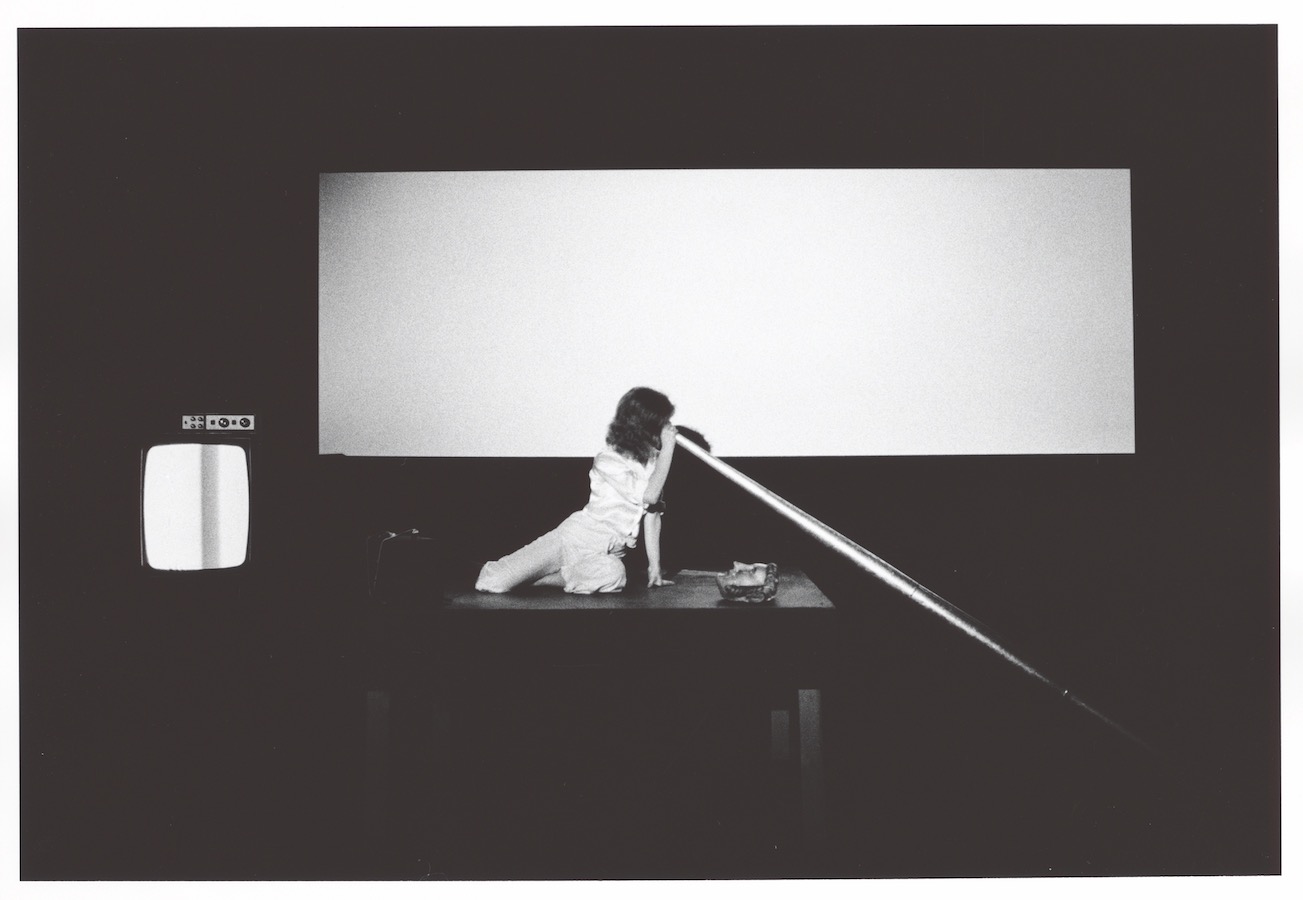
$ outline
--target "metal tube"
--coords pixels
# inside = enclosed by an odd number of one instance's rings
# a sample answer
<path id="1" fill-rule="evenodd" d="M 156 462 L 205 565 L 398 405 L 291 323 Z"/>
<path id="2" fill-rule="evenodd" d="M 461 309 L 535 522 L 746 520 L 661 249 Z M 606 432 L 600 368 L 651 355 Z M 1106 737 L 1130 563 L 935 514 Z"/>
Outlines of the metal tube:
<path id="1" fill-rule="evenodd" d="M 1091 707 L 1011 652 L 983 631 L 981 626 L 968 615 L 890 564 L 702 448 L 679 433 L 676 442 L 719 473 L 784 516 L 828 547 L 848 558 L 862 570 L 965 633 L 1049 688 L 1146 749 L 1150 749 L 1147 744 L 1117 723 Z"/>

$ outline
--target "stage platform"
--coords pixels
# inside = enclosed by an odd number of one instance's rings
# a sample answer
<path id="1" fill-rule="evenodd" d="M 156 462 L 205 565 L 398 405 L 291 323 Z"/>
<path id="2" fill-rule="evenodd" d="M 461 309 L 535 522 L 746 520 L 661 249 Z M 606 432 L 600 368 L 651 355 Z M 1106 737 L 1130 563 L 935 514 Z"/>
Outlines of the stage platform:
<path id="1" fill-rule="evenodd" d="M 449 594 L 446 609 L 452 612 L 515 610 L 542 612 L 568 610 L 627 612 L 685 610 L 713 610 L 722 612 L 773 615 L 788 610 L 833 610 L 833 605 L 803 572 L 789 569 L 779 572 L 779 590 L 774 599 L 765 603 L 751 604 L 723 600 L 717 588 L 714 571 L 680 570 L 669 577 L 673 583 L 650 588 L 634 579 L 622 592 L 601 594 L 568 594 L 556 587 L 522 587 L 504 594 L 493 594 L 471 590 L 455 591 Z"/>
<path id="2" fill-rule="evenodd" d="M 766 754 L 798 802 L 788 831 L 805 844 L 818 840 L 824 828 L 822 689 L 834 665 L 837 619 L 835 606 L 803 572 L 779 568 L 777 596 L 770 602 L 751 604 L 722 600 L 711 571 L 679 571 L 668 577 L 675 583 L 652 588 L 634 584 L 615 594 L 570 595 L 558 588 L 528 587 L 500 595 L 454 588 L 441 600 L 382 609 L 378 634 L 381 660 L 366 691 L 368 830 L 374 840 L 383 841 L 393 787 L 389 782 L 392 722 L 389 715 L 397 695 L 419 693 L 441 736 L 426 751 L 433 767 L 457 738 L 457 708 L 466 709 L 463 697 L 490 693 L 485 685 L 513 684 L 513 679 L 545 678 L 548 671 L 585 669 L 592 680 L 628 678 L 629 673 L 671 673 L 686 700 L 726 683 L 759 700 L 756 708 L 769 722 L 755 731 L 758 753 Z"/>

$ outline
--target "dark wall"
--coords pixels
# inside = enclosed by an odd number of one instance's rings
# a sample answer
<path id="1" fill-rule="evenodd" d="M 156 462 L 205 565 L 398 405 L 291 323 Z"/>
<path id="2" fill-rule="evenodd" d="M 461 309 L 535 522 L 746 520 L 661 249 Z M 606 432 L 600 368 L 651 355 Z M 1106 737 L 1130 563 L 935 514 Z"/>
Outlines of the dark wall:
<path id="1" fill-rule="evenodd" d="M 668 562 L 699 568 L 768 557 L 810 570 L 845 616 L 840 679 L 829 691 L 828 733 L 838 871 L 867 874 L 1045 870 L 1055 860 L 1084 872 L 1271 871 L 1279 869 L 1278 511 L 1276 34 L 1273 28 L 816 29 L 20 31 L 20 393 L 23 859 L 25 877 L 332 876 L 355 840 L 361 736 L 357 707 L 362 537 L 376 529 L 418 527 L 439 536 L 449 575 L 464 579 L 480 559 L 511 549 L 582 502 L 584 460 L 321 459 L 316 452 L 316 208 L 319 171 L 556 167 L 1124 167 L 1132 170 L 1137 453 L 1120 456 L 734 460 L 737 465 L 987 623 L 1024 656 L 1160 748 L 1157 764 L 1052 703 L 917 609 L 876 587 L 689 459 L 677 468 L 666 537 Z M 141 447 L 180 414 L 221 410 L 257 414 L 253 561 L 245 570 L 204 578 L 160 577 L 139 568 L 137 468 Z"/>

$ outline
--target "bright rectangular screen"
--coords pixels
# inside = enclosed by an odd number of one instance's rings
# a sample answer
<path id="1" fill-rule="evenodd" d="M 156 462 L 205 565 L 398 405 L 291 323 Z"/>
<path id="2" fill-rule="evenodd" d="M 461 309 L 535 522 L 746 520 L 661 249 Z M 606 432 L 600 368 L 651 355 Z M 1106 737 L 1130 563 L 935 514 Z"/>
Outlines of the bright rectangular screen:
<path id="1" fill-rule="evenodd" d="M 320 176 L 319 348 L 320 452 L 353 455 L 459 457 L 585 457 L 597 450 L 619 396 L 634 385 L 665 391 L 678 406 L 678 421 L 703 431 L 721 456 L 1131 453 L 1135 445 L 1129 171 L 1116 169 L 964 170 L 668 170 L 343 173 Z"/>
<path id="2" fill-rule="evenodd" d="M 151 446 L 145 456 L 142 492 L 142 514 L 145 563 L 153 569 L 190 570 L 232 568 L 246 562 L 249 530 L 249 484 L 247 454 L 241 446 L 205 443 L 179 443 Z"/>

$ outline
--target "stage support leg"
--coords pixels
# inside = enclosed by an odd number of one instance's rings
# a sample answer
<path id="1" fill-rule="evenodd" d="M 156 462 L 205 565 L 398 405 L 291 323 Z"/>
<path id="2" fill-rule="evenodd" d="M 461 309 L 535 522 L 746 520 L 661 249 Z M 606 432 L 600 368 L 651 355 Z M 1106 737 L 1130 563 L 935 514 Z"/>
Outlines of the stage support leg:
<path id="1" fill-rule="evenodd" d="M 808 847 L 822 839 L 824 828 L 824 812 L 821 713 L 821 692 L 817 689 L 802 689 L 797 692 L 797 712 L 799 743 L 800 798 L 803 839 Z"/>

